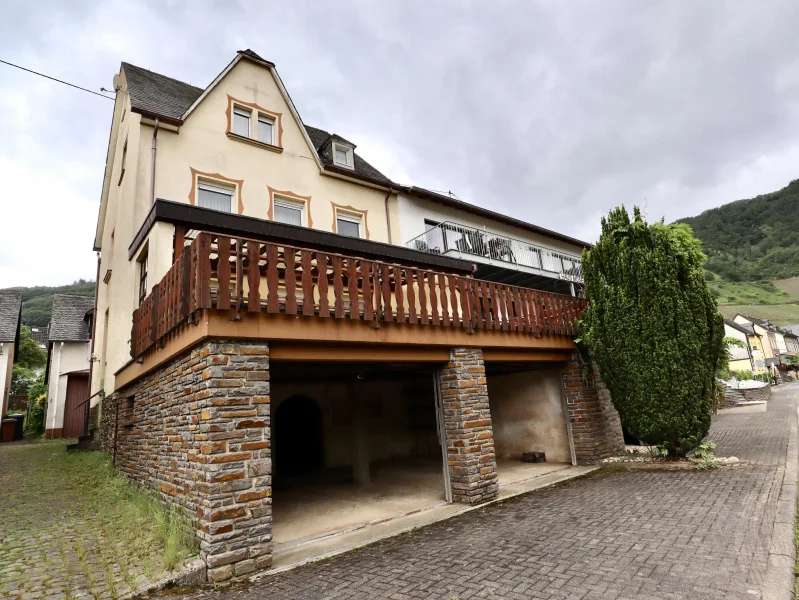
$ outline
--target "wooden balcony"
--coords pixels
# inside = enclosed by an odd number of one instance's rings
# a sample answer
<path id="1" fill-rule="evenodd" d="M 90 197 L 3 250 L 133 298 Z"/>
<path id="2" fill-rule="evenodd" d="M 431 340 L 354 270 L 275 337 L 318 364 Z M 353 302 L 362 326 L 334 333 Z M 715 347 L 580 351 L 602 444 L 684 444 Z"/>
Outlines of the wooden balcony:
<path id="1" fill-rule="evenodd" d="M 252 317 L 291 316 L 299 340 L 298 318 L 304 332 L 312 324 L 355 322 L 373 331 L 388 327 L 403 328 L 406 338 L 433 332 L 458 330 L 459 335 L 479 336 L 482 332 L 499 332 L 520 337 L 516 340 L 559 337 L 558 349 L 572 347 L 571 340 L 577 333 L 576 323 L 584 307 L 584 299 L 478 280 L 461 274 L 453 274 L 405 265 L 264 241 L 203 232 L 185 246 L 174 264 L 134 313 L 131 338 L 131 355 L 138 360 L 181 335 L 183 329 L 199 322 L 198 315 L 211 313 L 243 328 Z"/>

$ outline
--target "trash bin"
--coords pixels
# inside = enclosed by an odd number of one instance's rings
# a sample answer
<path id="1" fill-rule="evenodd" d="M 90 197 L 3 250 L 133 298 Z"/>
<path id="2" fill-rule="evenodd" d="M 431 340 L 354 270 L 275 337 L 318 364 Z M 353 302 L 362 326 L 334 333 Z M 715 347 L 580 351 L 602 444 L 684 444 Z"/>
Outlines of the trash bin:
<path id="1" fill-rule="evenodd" d="M 14 440 L 22 440 L 24 436 L 24 424 L 25 414 L 7 414 L 5 418 L 15 420 L 15 427 Z"/>
<path id="2" fill-rule="evenodd" d="M 14 440 L 14 436 L 16 425 L 16 419 L 3 419 L 0 423 L 0 441 L 5 442 L 10 442 Z"/>

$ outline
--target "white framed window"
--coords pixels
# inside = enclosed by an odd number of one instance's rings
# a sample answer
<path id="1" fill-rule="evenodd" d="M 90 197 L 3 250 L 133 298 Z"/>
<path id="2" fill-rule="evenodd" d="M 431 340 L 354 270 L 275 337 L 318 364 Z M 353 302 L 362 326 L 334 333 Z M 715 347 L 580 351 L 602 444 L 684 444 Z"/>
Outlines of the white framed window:
<path id="1" fill-rule="evenodd" d="M 305 211 L 305 203 L 281 198 L 274 197 L 274 221 L 276 222 L 299 226 L 305 226 L 305 221 L 304 213 Z"/>
<path id="2" fill-rule="evenodd" d="M 244 137 L 250 137 L 250 124 L 252 111 L 238 106 L 234 106 L 233 115 L 233 132 Z"/>
<path id="3" fill-rule="evenodd" d="M 333 160 L 335 165 L 346 168 L 354 169 L 354 155 L 353 148 L 337 142 L 332 143 Z"/>
<path id="4" fill-rule="evenodd" d="M 225 186 L 219 183 L 200 180 L 198 183 L 198 193 L 197 206 L 224 212 L 232 212 L 233 203 L 233 199 L 235 192 L 235 188 L 231 186 Z"/>
<path id="5" fill-rule="evenodd" d="M 268 116 L 261 113 L 259 113 L 258 120 L 258 141 L 266 144 L 275 145 L 274 135 L 275 125 L 274 118 Z"/>
<path id="6" fill-rule="evenodd" d="M 361 216 L 352 214 L 342 213 L 337 213 L 336 218 L 336 228 L 338 234 L 353 237 L 361 238 Z"/>

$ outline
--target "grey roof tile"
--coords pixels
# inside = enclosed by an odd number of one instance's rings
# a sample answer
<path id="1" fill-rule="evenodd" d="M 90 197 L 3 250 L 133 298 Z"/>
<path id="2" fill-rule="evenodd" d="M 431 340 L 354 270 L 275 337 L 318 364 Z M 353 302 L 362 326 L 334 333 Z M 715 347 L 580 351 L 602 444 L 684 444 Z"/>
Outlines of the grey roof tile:
<path id="1" fill-rule="evenodd" d="M 23 292 L 15 290 L 0 290 L 0 342 L 13 342 L 16 340 L 17 332 L 20 322 Z"/>
<path id="2" fill-rule="evenodd" d="M 91 337 L 86 316 L 89 311 L 94 308 L 94 296 L 80 296 L 57 294 L 53 296 L 52 319 L 50 324 L 49 341 L 88 341 Z"/>

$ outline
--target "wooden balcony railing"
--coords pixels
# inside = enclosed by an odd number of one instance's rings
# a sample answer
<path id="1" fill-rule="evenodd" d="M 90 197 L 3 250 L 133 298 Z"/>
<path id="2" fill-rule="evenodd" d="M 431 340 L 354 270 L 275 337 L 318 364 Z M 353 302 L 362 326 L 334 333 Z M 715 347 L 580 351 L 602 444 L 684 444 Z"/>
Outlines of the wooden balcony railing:
<path id="1" fill-rule="evenodd" d="M 544 334 L 570 336 L 577 335 L 576 323 L 585 305 L 584 299 L 478 280 L 463 276 L 278 244 L 201 232 L 190 244 L 133 315 L 131 355 L 138 358 L 181 325 L 192 321 L 196 312 L 205 309 L 235 311 L 233 318 L 240 318 L 242 313 L 281 313 L 308 317 L 345 319 L 372 322 L 377 326 L 387 322 L 430 327 L 459 327 L 470 333 L 480 329 L 513 331 L 538 337 Z"/>

